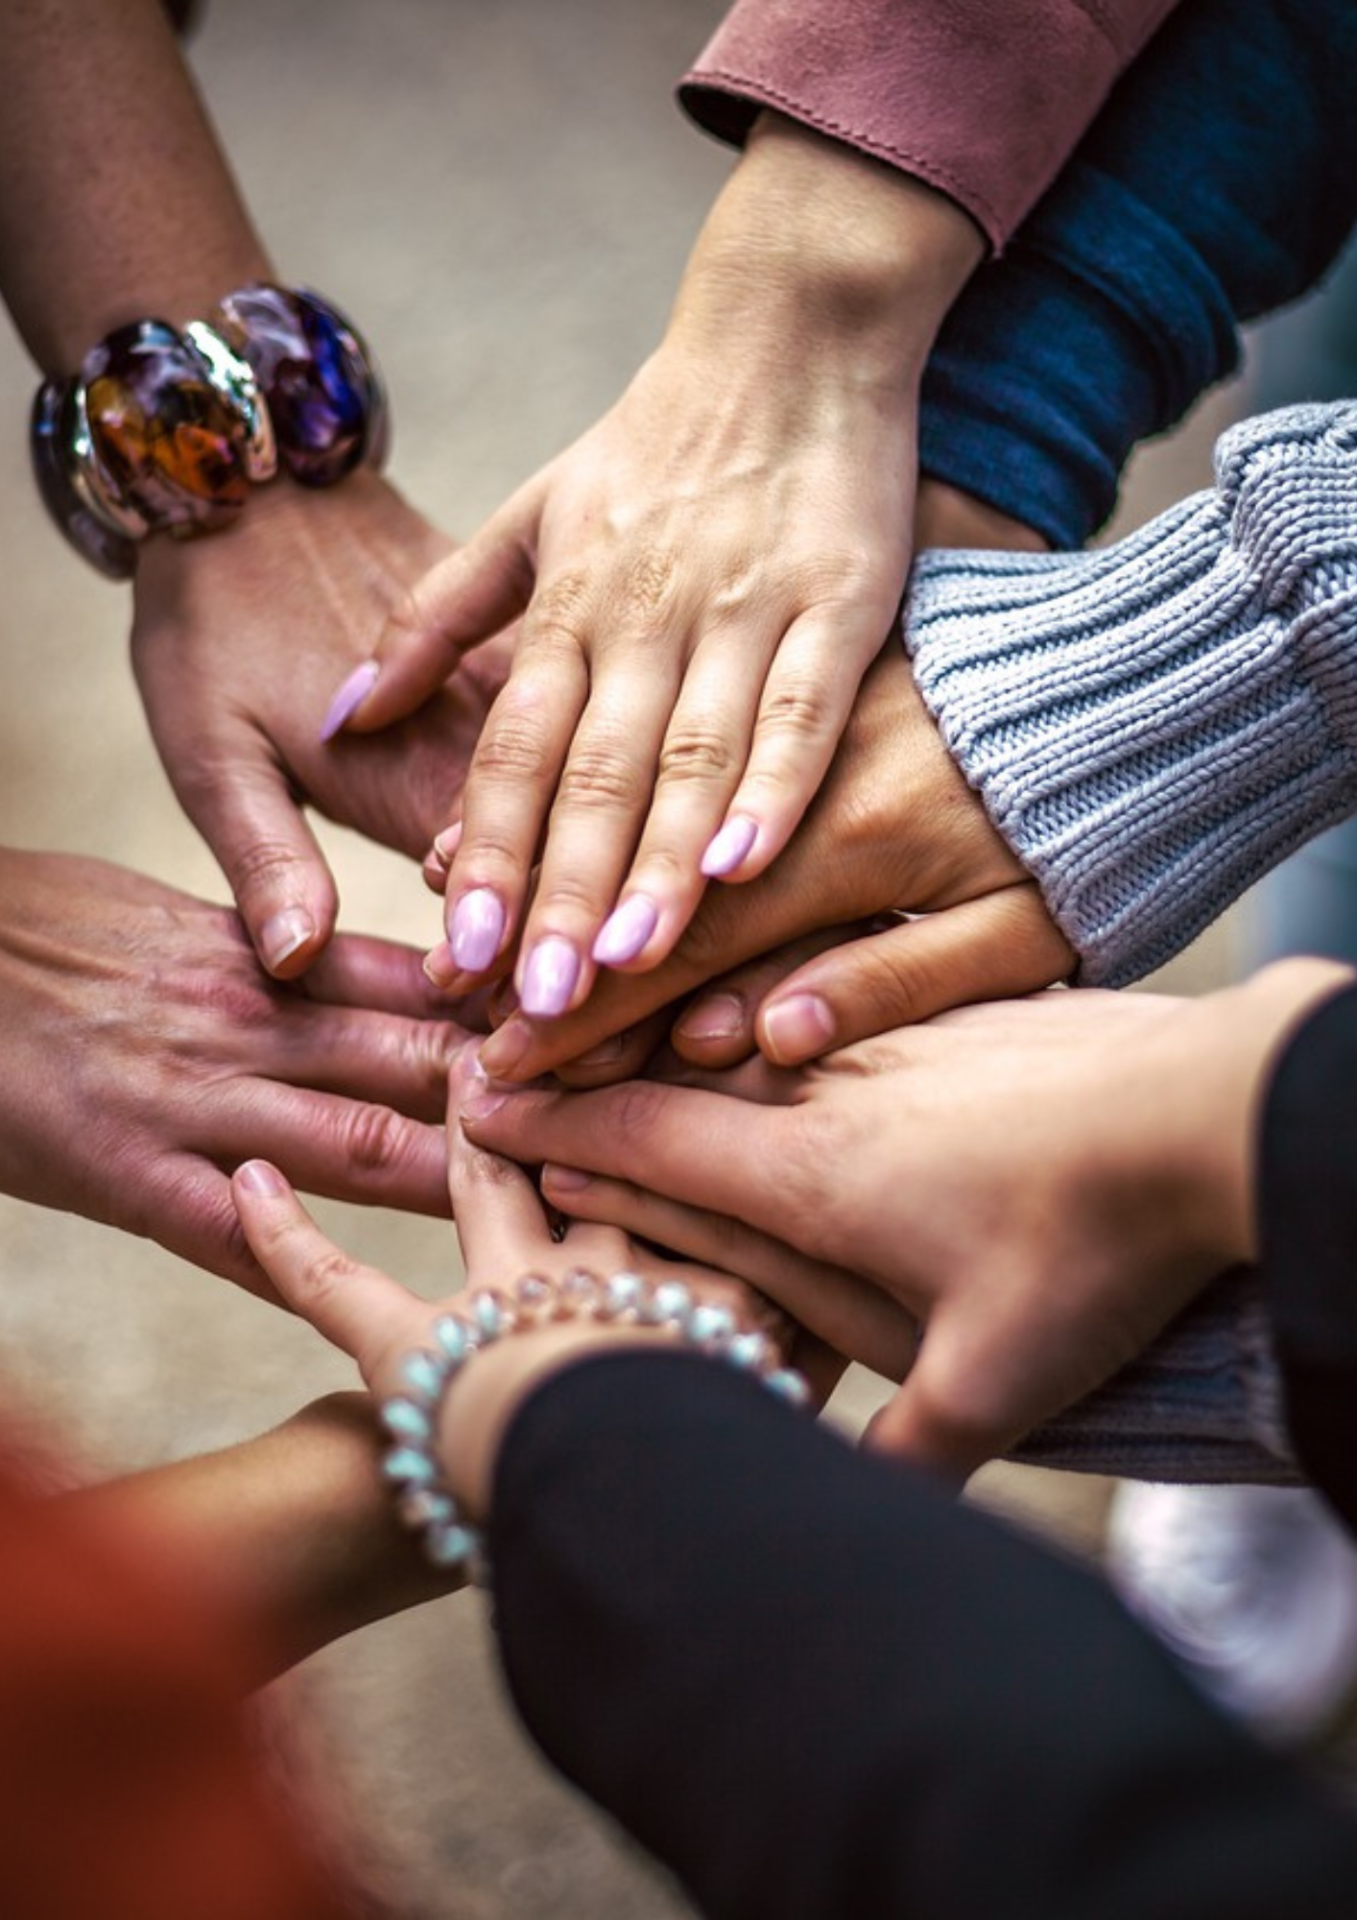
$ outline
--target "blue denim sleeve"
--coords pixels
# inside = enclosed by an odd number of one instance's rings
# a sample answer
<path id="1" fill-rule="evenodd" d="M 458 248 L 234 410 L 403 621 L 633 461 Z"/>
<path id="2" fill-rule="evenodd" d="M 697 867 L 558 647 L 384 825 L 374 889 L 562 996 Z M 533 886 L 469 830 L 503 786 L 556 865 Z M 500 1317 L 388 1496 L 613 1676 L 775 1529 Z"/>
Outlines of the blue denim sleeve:
<path id="1" fill-rule="evenodd" d="M 1350 78 L 1357 63 L 1357 9 L 1352 0 L 1186 0 L 1123 79 L 1053 189 L 1034 210 L 1004 255 L 981 268 L 943 326 L 924 379 L 920 426 L 921 469 L 1036 527 L 1058 548 L 1080 544 L 1111 513 L 1124 460 L 1140 440 L 1171 427 L 1202 392 L 1238 364 L 1238 323 L 1287 303 L 1314 285 L 1336 256 L 1357 214 L 1357 117 L 1350 108 Z"/>

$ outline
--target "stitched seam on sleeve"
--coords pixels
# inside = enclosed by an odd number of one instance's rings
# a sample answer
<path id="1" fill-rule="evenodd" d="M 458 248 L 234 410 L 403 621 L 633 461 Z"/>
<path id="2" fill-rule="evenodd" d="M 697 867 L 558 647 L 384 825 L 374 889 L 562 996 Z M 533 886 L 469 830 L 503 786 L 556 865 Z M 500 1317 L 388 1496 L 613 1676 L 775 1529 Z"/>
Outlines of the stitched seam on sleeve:
<path id="1" fill-rule="evenodd" d="M 833 136 L 858 145 L 877 156 L 887 156 L 933 183 L 949 188 L 960 203 L 977 211 L 996 232 L 1008 233 L 1011 223 L 1002 218 L 992 202 L 950 170 L 931 158 L 809 108 L 797 98 L 763 82 L 755 82 L 729 69 L 703 68 L 689 74 L 686 84 L 701 86 L 720 81 L 765 104 L 785 108 L 793 116 Z"/>

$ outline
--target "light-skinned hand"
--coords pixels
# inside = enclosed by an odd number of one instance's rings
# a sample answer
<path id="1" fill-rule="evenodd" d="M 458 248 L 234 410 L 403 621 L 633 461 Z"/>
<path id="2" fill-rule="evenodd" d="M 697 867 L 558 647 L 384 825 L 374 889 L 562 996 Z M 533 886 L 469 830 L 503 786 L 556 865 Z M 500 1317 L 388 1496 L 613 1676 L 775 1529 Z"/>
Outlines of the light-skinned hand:
<path id="1" fill-rule="evenodd" d="M 482 1065 L 494 1077 L 521 1081 L 585 1056 L 613 1074 L 629 1060 L 627 1034 L 655 1013 L 752 958 L 812 935 L 899 911 L 925 916 L 895 925 L 863 948 L 861 998 L 837 990 L 820 1005 L 787 995 L 766 1044 L 777 1059 L 796 1059 L 969 1000 L 1027 992 L 1066 976 L 1075 960 L 1027 876 L 955 766 L 915 686 L 898 638 L 884 648 L 866 679 L 827 779 L 794 839 L 770 871 L 741 888 L 709 890 L 670 958 L 650 972 L 604 975 L 578 1012 L 547 1022 L 513 1011 L 482 1049 Z M 726 1026 L 748 1026 L 748 1010 L 716 1006 L 706 1037 L 718 1038 Z M 694 1032 L 692 1012 L 679 1022 L 678 1045 Z"/>
<path id="2" fill-rule="evenodd" d="M 522 614 L 512 674 L 477 747 L 447 886 L 448 942 L 436 958 L 446 985 L 457 991 L 515 946 L 517 991 L 534 1017 L 555 1018 L 586 999 L 598 968 L 652 969 L 672 950 L 710 877 L 743 882 L 764 871 L 790 837 L 828 769 L 860 682 L 890 626 L 905 587 L 913 512 L 916 386 L 936 324 L 983 251 L 978 230 L 946 197 L 833 141 L 770 115 L 763 118 L 697 242 L 664 341 L 605 418 L 531 481 L 466 546 L 421 583 L 384 636 L 373 663 L 379 677 L 349 723 L 366 732 L 412 711 L 469 648 Z"/>
<path id="3" fill-rule="evenodd" d="M 254 1255 L 287 1305 L 355 1360 L 367 1385 L 379 1401 L 401 1390 L 400 1363 L 411 1350 L 429 1345 L 432 1325 L 441 1314 L 461 1312 L 468 1294 L 485 1288 L 508 1296 L 516 1279 L 530 1273 L 556 1282 L 581 1269 L 603 1279 L 625 1269 L 649 1278 L 680 1279 L 698 1295 L 728 1304 L 745 1324 L 760 1325 L 790 1341 L 791 1330 L 781 1316 L 733 1276 L 699 1263 L 668 1260 L 609 1225 L 574 1224 L 558 1239 L 531 1179 L 522 1170 L 468 1142 L 455 1115 L 469 1087 L 480 1083 L 467 1052 L 452 1072 L 448 1135 L 448 1184 L 466 1271 L 466 1293 L 429 1302 L 387 1274 L 345 1256 L 311 1220 L 275 1166 L 255 1160 L 236 1170 L 232 1188 L 242 1230 Z M 453 1492 L 477 1519 L 485 1514 L 498 1443 L 514 1409 L 539 1380 L 577 1357 L 622 1346 L 651 1346 L 672 1336 L 632 1324 L 606 1325 L 585 1316 L 514 1334 L 479 1354 L 445 1402 L 440 1430 L 445 1469 Z M 812 1361 L 819 1390 L 827 1392 L 841 1364 L 813 1343 Z"/>
<path id="4" fill-rule="evenodd" d="M 634 1081 L 586 1094 L 488 1088 L 464 1105 L 464 1125 L 474 1142 L 533 1165 L 543 1163 L 542 1193 L 572 1219 L 602 1219 L 706 1259 L 729 1253 L 733 1232 L 741 1264 L 782 1304 L 774 1242 L 871 1280 L 924 1329 L 919 1357 L 873 1431 L 877 1445 L 965 1473 L 1092 1389 L 1137 1354 L 1209 1279 L 1255 1254 L 1252 1194 L 1255 1117 L 1269 1065 L 1286 1033 L 1310 1006 L 1352 977 L 1329 961 L 1290 961 L 1201 1001 L 1057 990 L 1014 1002 L 968 1008 L 843 1050 L 793 1073 L 757 1061 L 696 1086 Z M 845 1328 L 843 1292 L 825 1287 L 840 1349 L 898 1378 L 876 1330 Z M 795 1310 L 810 1332 L 822 1331 L 816 1301 L 798 1281 Z M 769 1237 L 756 1261 L 749 1235 Z"/>

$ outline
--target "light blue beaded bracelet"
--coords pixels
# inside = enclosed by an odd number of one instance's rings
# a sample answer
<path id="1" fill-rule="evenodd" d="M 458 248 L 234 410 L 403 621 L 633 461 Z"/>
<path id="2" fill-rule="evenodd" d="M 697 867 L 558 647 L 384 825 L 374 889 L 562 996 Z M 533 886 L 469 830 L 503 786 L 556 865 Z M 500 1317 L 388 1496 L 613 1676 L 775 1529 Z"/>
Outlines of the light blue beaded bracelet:
<path id="1" fill-rule="evenodd" d="M 507 1293 L 484 1289 L 471 1294 L 460 1312 L 441 1315 L 431 1329 L 432 1345 L 406 1354 L 399 1368 L 403 1391 L 383 1402 L 379 1416 L 393 1443 L 382 1461 L 382 1473 L 393 1489 L 402 1522 L 422 1534 L 425 1553 L 435 1566 L 450 1571 L 465 1569 L 482 1584 L 487 1574 L 483 1533 L 464 1518 L 446 1482 L 435 1450 L 441 1403 L 452 1382 L 479 1351 L 508 1334 L 582 1317 L 606 1324 L 628 1324 L 673 1332 L 684 1345 L 759 1378 L 769 1390 L 798 1406 L 809 1401 L 809 1388 L 802 1374 L 781 1366 L 775 1343 L 762 1331 L 742 1328 L 729 1308 L 695 1299 L 686 1284 L 668 1279 L 653 1283 L 627 1270 L 603 1280 L 579 1268 L 555 1283 L 539 1275 L 523 1275 Z"/>

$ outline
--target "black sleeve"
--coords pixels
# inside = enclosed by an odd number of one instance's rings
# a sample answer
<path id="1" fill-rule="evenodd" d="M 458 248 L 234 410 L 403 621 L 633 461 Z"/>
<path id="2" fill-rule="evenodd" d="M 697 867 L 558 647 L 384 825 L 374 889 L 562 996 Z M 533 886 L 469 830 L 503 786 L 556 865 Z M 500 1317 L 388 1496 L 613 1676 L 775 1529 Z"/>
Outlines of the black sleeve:
<path id="1" fill-rule="evenodd" d="M 1292 1038 L 1275 1069 L 1264 1106 L 1259 1161 L 1260 1231 L 1263 1275 L 1286 1395 L 1288 1424 L 1301 1464 L 1350 1525 L 1357 1531 L 1357 990 L 1355 986 L 1322 1003 Z"/>
<path id="2" fill-rule="evenodd" d="M 768 1920 L 848 1920 L 894 1914 L 917 1920 L 1174 1920 L 1268 1920 L 1357 1914 L 1357 1828 L 1297 1775 L 1215 1715 L 1092 1576 L 951 1499 L 934 1483 L 848 1446 L 747 1379 L 694 1355 L 660 1354 L 598 1357 L 553 1378 L 516 1417 L 499 1460 L 491 1541 L 503 1662 L 518 1709 L 549 1757 L 678 1874 L 705 1913 Z"/>

